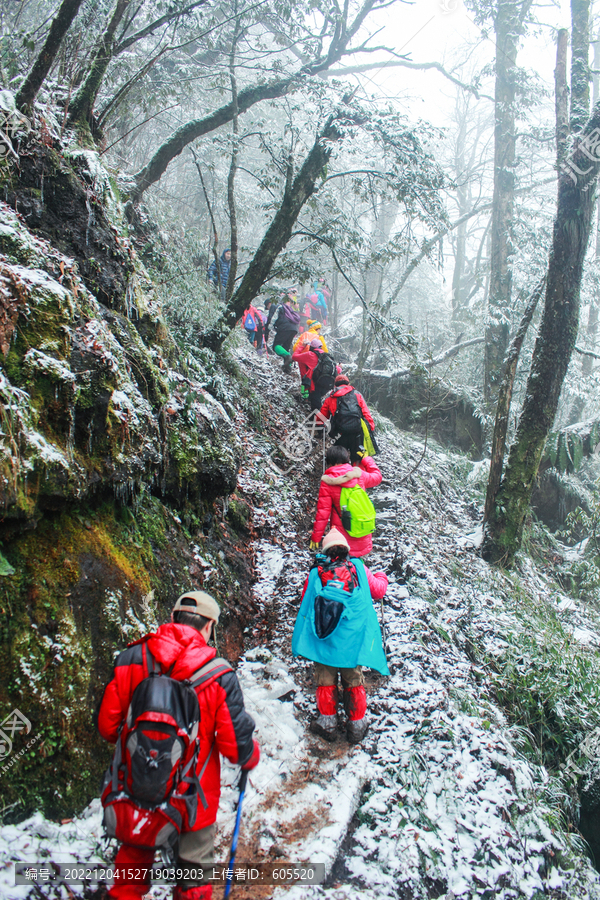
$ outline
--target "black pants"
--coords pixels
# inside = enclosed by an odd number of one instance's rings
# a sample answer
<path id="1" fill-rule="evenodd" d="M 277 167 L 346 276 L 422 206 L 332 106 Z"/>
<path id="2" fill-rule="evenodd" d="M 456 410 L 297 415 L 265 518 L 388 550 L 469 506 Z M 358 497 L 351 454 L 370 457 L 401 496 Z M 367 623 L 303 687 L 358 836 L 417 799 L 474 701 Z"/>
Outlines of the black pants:
<path id="1" fill-rule="evenodd" d="M 315 384 L 314 389 L 309 396 L 311 410 L 320 409 L 323 403 L 324 396 L 333 388 L 333 378 L 327 377 L 321 377 Z"/>
<path id="2" fill-rule="evenodd" d="M 363 434 L 361 429 L 361 433 L 355 432 L 351 433 L 347 432 L 342 432 L 336 440 L 334 445 L 346 447 L 350 454 L 351 461 L 354 465 L 359 462 L 361 457 L 357 455 L 359 450 L 364 449 L 363 444 Z"/>
<path id="3" fill-rule="evenodd" d="M 296 335 L 296 332 L 276 332 L 273 341 L 273 348 L 278 345 L 282 347 L 286 351 L 290 352 L 292 343 Z M 290 373 L 292 362 L 291 357 L 283 357 L 283 372 Z"/>

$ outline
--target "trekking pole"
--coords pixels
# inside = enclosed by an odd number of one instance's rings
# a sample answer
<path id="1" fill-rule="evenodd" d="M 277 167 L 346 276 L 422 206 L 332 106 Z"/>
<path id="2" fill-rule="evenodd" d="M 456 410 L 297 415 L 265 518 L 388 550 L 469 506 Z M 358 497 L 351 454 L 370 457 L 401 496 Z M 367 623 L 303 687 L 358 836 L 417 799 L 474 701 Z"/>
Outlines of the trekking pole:
<path id="1" fill-rule="evenodd" d="M 227 869 L 227 878 L 225 887 L 224 900 L 229 897 L 231 890 L 233 878 L 233 868 L 235 861 L 238 840 L 241 821 L 242 804 L 247 782 L 249 772 L 242 770 L 239 783 L 239 794 L 236 818 L 232 839 L 229 862 Z"/>
<path id="2" fill-rule="evenodd" d="M 389 656 L 388 637 L 386 623 L 385 621 L 384 604 L 383 598 L 381 598 L 381 619 L 382 637 L 384 653 L 389 666 Z"/>

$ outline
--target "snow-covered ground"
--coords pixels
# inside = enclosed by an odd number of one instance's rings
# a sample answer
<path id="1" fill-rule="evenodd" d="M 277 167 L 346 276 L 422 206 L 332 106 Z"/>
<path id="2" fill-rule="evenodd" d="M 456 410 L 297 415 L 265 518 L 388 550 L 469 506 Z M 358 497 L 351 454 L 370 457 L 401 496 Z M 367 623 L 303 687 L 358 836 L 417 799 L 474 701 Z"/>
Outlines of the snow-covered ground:
<path id="1" fill-rule="evenodd" d="M 595 648 L 600 642 L 598 624 L 578 602 L 560 592 L 547 573 L 524 559 L 518 574 L 505 575 L 486 565 L 477 555 L 480 494 L 486 467 L 432 446 L 412 475 L 423 446 L 382 419 L 378 424 L 384 481 L 372 494 L 379 515 L 370 568 L 392 572 L 384 610 L 392 677 L 368 676 L 370 731 L 362 746 L 350 747 L 343 738 L 331 746 L 306 732 L 314 704 L 309 663 L 290 659 L 290 636 L 309 564 L 308 539 L 321 469 L 320 451 L 282 475 L 266 458 L 273 453 L 280 471 L 287 471 L 275 449 L 305 414 L 295 382 L 279 374 L 277 362 L 261 359 L 244 346 L 238 355 L 262 401 L 263 432 L 244 431 L 247 460 L 238 487 L 255 508 L 256 596 L 265 618 L 246 634 L 249 649 L 238 671 L 263 750 L 261 764 L 250 776 L 238 859 L 248 861 L 324 862 L 328 877 L 325 885 L 272 889 L 273 898 L 345 900 L 519 898 L 600 898 L 600 878 L 576 843 L 570 847 L 549 789 L 550 775 L 519 753 L 519 735 L 496 704 L 487 671 L 473 651 L 475 643 L 491 658 L 503 652 L 510 634 L 526 627 L 519 609 L 525 596 L 531 604 L 546 605 L 573 639 Z M 0 830 L 0 895 L 7 900 L 28 897 L 28 888 L 14 888 L 15 861 L 90 862 L 108 858 L 101 841 L 100 810 L 96 801 L 78 818 L 61 826 L 38 817 Z M 218 845 L 223 862 L 233 826 L 237 771 L 224 765 Z M 236 886 L 233 897 L 269 896 Z M 151 896 L 157 900 L 169 895 L 166 887 L 155 887 Z M 240 413 L 237 432 L 246 425 Z"/>

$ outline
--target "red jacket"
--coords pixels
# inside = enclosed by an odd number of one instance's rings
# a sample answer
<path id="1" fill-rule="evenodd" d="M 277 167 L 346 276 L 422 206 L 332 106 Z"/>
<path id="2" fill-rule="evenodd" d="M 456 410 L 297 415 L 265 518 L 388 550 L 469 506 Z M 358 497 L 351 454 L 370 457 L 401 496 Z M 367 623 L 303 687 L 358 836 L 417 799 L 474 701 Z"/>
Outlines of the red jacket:
<path id="1" fill-rule="evenodd" d="M 369 409 L 361 393 L 357 391 L 350 385 L 342 385 L 333 392 L 330 396 L 325 399 L 321 409 L 321 413 L 326 419 L 334 416 L 337 409 L 337 398 L 349 393 L 354 390 L 356 395 L 357 400 L 362 412 L 363 417 L 371 429 L 374 430 L 375 424 Z"/>
<path id="2" fill-rule="evenodd" d="M 197 770 L 199 774 L 211 749 L 211 757 L 201 781 L 208 805 L 205 810 L 201 804 L 193 831 L 211 825 L 216 819 L 220 793 L 220 753 L 233 763 L 252 769 L 258 762 L 260 754 L 258 745 L 253 739 L 254 721 L 245 710 L 241 689 L 235 672 L 227 672 L 197 690 L 200 709 L 200 753 Z M 146 675 L 143 657 L 143 645 L 146 640 L 151 654 L 164 670 L 174 665 L 170 676 L 179 680 L 187 679 L 216 655 L 216 650 L 207 645 L 202 635 L 194 628 L 169 622 L 142 640 L 130 645 L 117 658 L 112 678 L 105 690 L 98 715 L 98 728 L 103 738 L 112 743 L 116 742 L 120 726 L 126 715 L 133 692 Z"/>
<path id="3" fill-rule="evenodd" d="M 361 462 L 359 467 L 354 467 L 348 463 L 333 466 L 327 469 L 321 479 L 317 504 L 317 510 L 312 534 L 310 540 L 319 543 L 328 527 L 336 527 L 346 538 L 350 547 L 350 556 L 361 557 L 370 552 L 372 548 L 372 535 L 366 535 L 359 538 L 351 537 L 342 526 L 340 511 L 340 498 L 342 487 L 352 487 L 358 484 L 364 489 L 368 489 L 377 485 L 382 481 L 382 475 L 379 469 L 371 457 L 365 457 Z"/>

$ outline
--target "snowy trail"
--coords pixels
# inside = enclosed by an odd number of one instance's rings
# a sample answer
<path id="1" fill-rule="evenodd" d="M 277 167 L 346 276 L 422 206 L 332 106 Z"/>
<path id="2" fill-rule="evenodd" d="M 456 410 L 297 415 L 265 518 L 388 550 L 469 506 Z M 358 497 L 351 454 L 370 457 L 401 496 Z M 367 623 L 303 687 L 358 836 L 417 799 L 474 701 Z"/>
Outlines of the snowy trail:
<path id="1" fill-rule="evenodd" d="M 556 828 L 556 813 L 544 802 L 545 771 L 523 760 L 514 748 L 511 729 L 494 702 L 471 652 L 474 635 L 493 652 L 510 620 L 510 581 L 478 559 L 475 549 L 477 513 L 470 484 L 481 472 L 481 465 L 432 447 L 416 473 L 397 486 L 421 455 L 422 445 L 379 419 L 382 451 L 378 459 L 385 480 L 372 494 L 379 516 L 373 551 L 367 562 L 372 569 L 394 570 L 384 608 L 393 672 L 389 680 L 370 672 L 367 677 L 371 730 L 361 747 L 351 747 L 342 739 L 330 746 L 305 731 L 315 706 L 308 662 L 290 659 L 290 639 L 302 587 L 311 559 L 307 546 L 321 468 L 320 455 L 287 475 L 279 475 L 264 459 L 304 415 L 292 381 L 275 374 L 275 366 L 242 348 L 239 352 L 254 386 L 265 399 L 262 432 L 247 432 L 247 462 L 239 480 L 239 489 L 254 506 L 256 577 L 254 592 L 263 614 L 246 636 L 250 649 L 238 670 L 249 710 L 254 715 L 263 752 L 261 766 L 251 775 L 238 860 L 325 864 L 329 879 L 321 886 L 253 888 L 236 885 L 234 897 L 336 900 L 399 898 L 534 900 L 545 897 L 600 900 L 600 878 L 583 857 L 573 861 Z M 45 858 L 89 861 L 101 852 L 99 807 L 95 802 L 79 819 L 61 826 L 39 818 L 1 831 L 0 849 L 7 864 L 0 871 L 0 894 L 8 900 L 27 897 L 27 888 L 12 888 L 11 860 Z M 224 765 L 218 853 L 224 860 L 234 818 L 236 769 Z M 557 606 L 587 641 L 599 642 L 594 631 L 570 598 L 558 597 Z M 531 569 L 530 592 L 544 593 L 544 575 Z M 152 900 L 169 897 L 168 888 L 154 887 Z"/>

